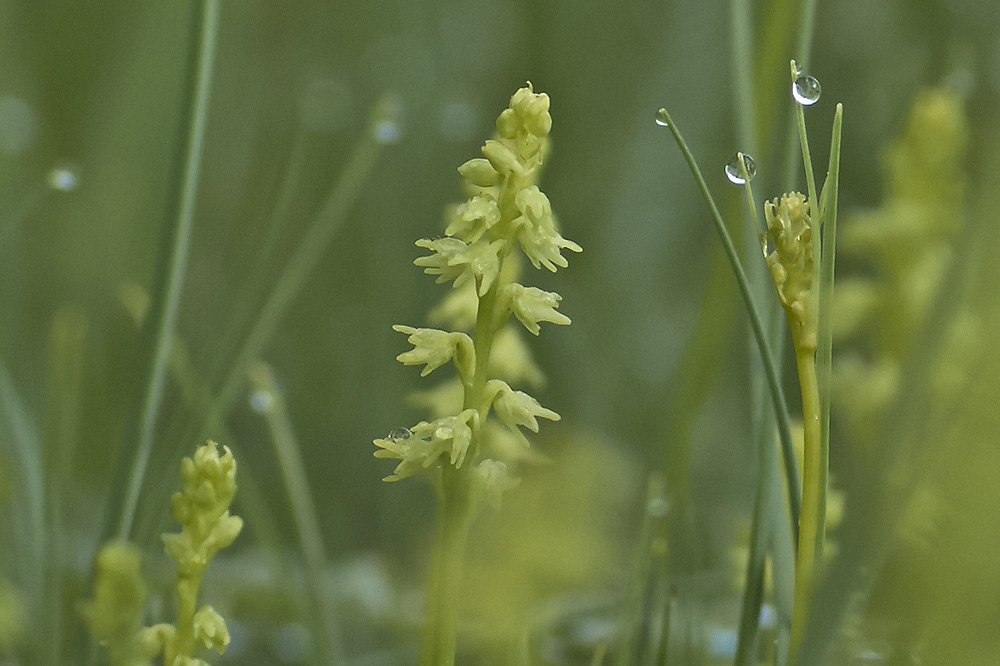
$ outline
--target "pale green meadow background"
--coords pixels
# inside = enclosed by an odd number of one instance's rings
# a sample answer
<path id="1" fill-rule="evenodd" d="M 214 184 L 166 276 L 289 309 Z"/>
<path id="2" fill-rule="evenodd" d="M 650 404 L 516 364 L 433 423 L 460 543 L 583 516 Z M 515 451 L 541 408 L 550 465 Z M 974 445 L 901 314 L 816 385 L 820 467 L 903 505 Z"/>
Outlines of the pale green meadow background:
<path id="1" fill-rule="evenodd" d="M 215 392 L 265 295 L 249 291 L 257 264 L 272 283 L 340 176 L 375 102 L 392 92 L 399 117 L 341 229 L 260 356 L 272 367 L 298 438 L 325 548 L 347 664 L 413 664 L 434 514 L 434 495 L 421 479 L 382 484 L 392 465 L 374 458 L 371 440 L 425 416 L 405 403 L 406 393 L 434 384 L 393 359 L 407 348 L 392 324 L 420 325 L 446 289 L 412 265 L 415 239 L 442 233 L 443 207 L 460 199 L 458 165 L 475 156 L 512 93 L 527 81 L 551 97 L 553 153 L 541 181 L 566 236 L 584 247 L 558 275 L 531 272 L 524 282 L 559 292 L 572 327 L 549 327 L 529 342 L 548 380 L 536 397 L 563 417 L 532 439 L 543 460 L 499 514 L 485 517 L 470 548 L 466 663 L 507 663 L 474 647 L 512 614 L 537 614 L 536 663 L 587 664 L 596 645 L 611 639 L 638 537 L 647 475 L 676 463 L 681 427 L 673 410 L 700 383 L 706 399 L 690 400 L 691 451 L 688 478 L 697 525 L 693 542 L 670 544 L 683 621 L 698 625 L 701 663 L 727 663 L 740 600 L 731 554 L 750 513 L 756 464 L 749 397 L 752 348 L 744 313 L 730 282 L 718 344 L 705 359 L 685 358 L 718 239 L 675 143 L 652 119 L 663 105 L 680 126 L 726 215 L 736 221 L 743 195 L 723 177 L 723 165 L 737 149 L 733 55 L 729 3 L 700 0 L 629 2 L 490 0 L 309 3 L 252 1 L 223 3 L 208 130 L 178 328 L 195 378 Z M 149 288 L 166 231 L 164 216 L 193 6 L 183 2 L 5 0 L 0 3 L 0 358 L 28 422 L 43 433 L 60 428 L 66 448 L 42 455 L 61 474 L 66 570 L 62 664 L 88 663 L 92 653 L 75 608 L 89 593 L 88 571 L 100 537 L 125 425 L 137 408 L 143 377 L 139 332 L 119 298 L 123 284 Z M 891 558 L 867 615 L 853 614 L 865 637 L 838 665 L 869 649 L 894 664 L 996 664 L 1000 648 L 1000 419 L 997 252 L 1000 217 L 1000 25 L 995 0 L 819 0 L 810 70 L 823 84 L 823 98 L 806 112 L 817 165 L 826 165 L 834 104 L 845 105 L 840 192 L 841 224 L 880 202 L 882 150 L 903 128 L 913 95 L 923 86 L 952 86 L 962 94 L 969 125 L 965 205 L 953 214 L 975 227 L 964 292 L 978 327 L 959 399 L 948 405 L 947 446 L 927 446 L 934 508 L 920 556 Z M 204 595 L 232 622 L 233 642 L 220 664 L 305 663 L 308 635 L 302 622 L 298 540 L 265 422 L 253 408 L 247 381 L 214 437 L 232 448 L 241 466 L 235 511 L 247 521 L 243 534 L 207 571 Z M 160 415 L 136 533 L 156 592 L 165 590 L 172 572 L 156 535 L 169 527 L 168 493 L 177 487 L 177 451 L 193 452 L 199 419 L 171 380 Z M 33 563 L 19 558 L 24 492 L 13 441 L 25 430 L 5 384 L 0 405 L 0 572 L 16 589 L 29 590 Z M 754 2 L 755 63 L 780 68 L 779 86 L 754 90 L 786 114 L 789 43 L 763 34 L 797 22 L 797 1 Z M 870 494 L 851 502 L 852 479 L 868 459 L 854 450 L 834 411 L 831 469 L 852 511 L 870 510 Z M 785 133 L 757 153 L 758 202 L 780 195 Z M 80 375 L 50 356 L 50 329 L 57 314 L 74 335 L 83 335 Z M 299 172 L 279 236 L 269 241 L 267 228 L 289 169 Z M 44 642 L 46 616 L 28 599 L 27 645 Z M 0 664 L 45 663 L 32 648 L 17 648 Z M 795 376 L 789 372 L 786 391 L 796 412 Z M 837 268 L 865 272 L 848 260 Z"/>

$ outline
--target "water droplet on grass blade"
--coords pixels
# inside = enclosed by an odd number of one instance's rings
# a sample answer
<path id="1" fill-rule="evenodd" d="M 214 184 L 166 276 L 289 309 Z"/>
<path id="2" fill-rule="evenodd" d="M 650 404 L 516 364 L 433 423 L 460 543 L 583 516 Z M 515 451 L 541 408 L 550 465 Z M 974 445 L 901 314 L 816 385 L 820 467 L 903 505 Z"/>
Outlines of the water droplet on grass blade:
<path id="1" fill-rule="evenodd" d="M 264 390 L 257 390 L 252 393 L 250 399 L 251 408 L 256 412 L 262 414 L 269 412 L 274 407 L 274 396 L 270 391 Z"/>
<path id="2" fill-rule="evenodd" d="M 669 509 L 669 503 L 667 499 L 661 496 L 657 496 L 650 499 L 647 504 L 646 511 L 649 516 L 655 518 L 661 518 L 665 516 Z"/>
<path id="3" fill-rule="evenodd" d="M 665 109 L 661 109 L 656 112 L 655 118 L 655 123 L 660 126 L 665 127 L 669 126 L 667 119 Z"/>
<path id="4" fill-rule="evenodd" d="M 816 103 L 819 99 L 821 95 L 821 86 L 818 80 L 811 76 L 801 76 L 796 79 L 792 86 L 792 94 L 795 101 L 804 106 L 810 106 Z"/>
<path id="5" fill-rule="evenodd" d="M 412 434 L 410 430 L 406 428 L 396 428 L 391 431 L 388 436 L 388 439 L 397 440 L 406 440 L 410 438 Z"/>
<path id="6" fill-rule="evenodd" d="M 728 161 L 725 167 L 725 172 L 727 177 L 733 184 L 742 185 L 748 180 L 752 180 L 757 171 L 755 163 L 752 157 L 744 153 L 742 154 L 746 169 L 747 176 L 746 180 L 743 177 L 739 158 L 741 153 L 737 153 Z"/>
<path id="7" fill-rule="evenodd" d="M 65 164 L 54 168 L 47 174 L 46 181 L 49 187 L 55 190 L 63 192 L 70 192 L 76 189 L 79 184 L 78 168 L 72 164 Z"/>
<path id="8" fill-rule="evenodd" d="M 397 123 L 391 121 L 383 120 L 377 122 L 373 128 L 373 134 L 377 142 L 384 144 L 391 144 L 396 142 L 400 139 L 401 132 Z"/>

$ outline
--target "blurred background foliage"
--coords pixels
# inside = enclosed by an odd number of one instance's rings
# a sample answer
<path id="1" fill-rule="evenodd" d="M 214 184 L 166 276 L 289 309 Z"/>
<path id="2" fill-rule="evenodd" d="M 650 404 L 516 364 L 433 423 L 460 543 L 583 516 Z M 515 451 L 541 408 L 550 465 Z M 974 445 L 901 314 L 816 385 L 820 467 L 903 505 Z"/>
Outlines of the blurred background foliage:
<path id="1" fill-rule="evenodd" d="M 424 417 L 403 401 L 420 384 L 416 374 L 393 360 L 406 346 L 391 324 L 419 324 L 444 292 L 412 265 L 415 239 L 440 233 L 443 208 L 460 197 L 456 166 L 475 155 L 509 96 L 527 80 L 552 97 L 553 153 L 541 182 L 567 235 L 586 249 L 559 275 L 539 274 L 528 282 L 557 291 L 574 323 L 529 341 L 548 380 L 538 399 L 564 417 L 533 440 L 549 462 L 531 470 L 502 513 L 485 518 L 470 554 L 469 636 L 485 633 L 485 644 L 555 599 L 593 619 L 611 622 L 634 556 L 647 475 L 680 455 L 698 527 L 698 542 L 671 545 L 677 571 L 697 577 L 720 627 L 735 623 L 740 595 L 729 588 L 728 551 L 750 510 L 756 456 L 750 431 L 748 336 L 735 291 L 727 287 L 721 307 L 732 312 L 708 358 L 685 358 L 717 242 L 702 203 L 668 135 L 652 122 L 655 109 L 668 106 L 719 196 L 738 197 L 722 176 L 722 166 L 735 150 L 733 55 L 727 3 L 686 0 L 611 3 L 574 0 L 458 0 L 451 2 L 387 1 L 332 3 L 224 2 L 204 161 L 178 331 L 197 379 L 215 392 L 263 294 L 250 278 L 256 269 L 273 282 L 341 173 L 372 106 L 387 91 L 399 100 L 398 137 L 387 144 L 342 229 L 261 355 L 272 366 L 296 430 L 334 579 L 346 655 L 387 655 L 358 663 L 411 662 L 434 515 L 432 493 L 424 483 L 381 484 L 390 467 L 372 457 L 371 439 Z M 51 423 L 53 383 L 79 387 L 70 405 L 62 463 L 70 586 L 64 601 L 69 616 L 83 589 L 104 518 L 105 500 L 142 378 L 139 331 L 121 301 L 123 286 L 150 288 L 165 232 L 163 215 L 178 127 L 192 3 L 4 1 L 0 10 L 0 354 L 33 422 Z M 925 663 L 993 664 L 1000 632 L 999 514 L 1000 447 L 997 269 L 1000 154 L 1000 52 L 994 0 L 819 1 L 811 71 L 823 83 L 824 97 L 808 114 L 817 164 L 826 164 L 826 136 L 836 100 L 846 106 L 839 206 L 845 230 L 883 200 L 885 146 L 904 129 L 914 95 L 925 85 L 957 89 L 968 124 L 968 150 L 960 159 L 965 189 L 951 212 L 956 237 L 975 229 L 960 292 L 976 323 L 969 367 L 910 480 L 927 486 L 934 518 L 888 568 L 894 574 L 871 584 L 876 639 L 905 642 L 907 650 L 871 649 L 906 664 L 918 645 Z M 236 511 L 248 520 L 235 555 L 207 573 L 212 604 L 234 608 L 234 663 L 296 662 L 303 653 L 294 599 L 297 539 L 266 427 L 251 405 L 248 382 L 216 437 L 233 448 L 245 473 Z M 797 1 L 754 2 L 755 66 L 773 62 L 783 74 L 794 43 Z M 158 424 L 148 483 L 176 486 L 175 450 L 195 416 L 171 383 Z M 896 463 L 859 455 L 834 412 L 832 470 L 847 492 L 847 514 L 869 511 L 873 494 L 852 481 L 858 465 Z M 691 373 L 701 373 L 707 399 L 690 405 L 690 458 L 680 454 L 675 406 Z M 13 557 L 16 515 L 2 521 L 0 564 L 13 587 L 24 589 L 30 567 Z M 11 424 L 4 421 L 1 464 L 7 513 L 17 512 L 18 480 L 10 452 Z M 756 155 L 762 183 L 776 184 L 785 143 L 773 141 Z M 288 171 L 300 173 L 277 238 L 267 234 Z M 164 495 L 140 510 L 146 536 L 167 529 Z M 554 663 L 584 663 L 590 654 L 544 644 L 535 651 Z M 755 92 L 783 110 L 787 93 L 757 70 Z M 569 631 L 587 646 L 609 637 L 606 623 Z M 153 537 L 141 544 L 165 581 L 170 575 Z M 68 631 L 67 655 L 84 645 L 78 626 Z M 862 274 L 871 267 L 846 258 L 839 269 Z M 270 640 L 252 659 L 247 645 Z M 758 199 L 780 195 L 779 189 L 757 190 Z"/>

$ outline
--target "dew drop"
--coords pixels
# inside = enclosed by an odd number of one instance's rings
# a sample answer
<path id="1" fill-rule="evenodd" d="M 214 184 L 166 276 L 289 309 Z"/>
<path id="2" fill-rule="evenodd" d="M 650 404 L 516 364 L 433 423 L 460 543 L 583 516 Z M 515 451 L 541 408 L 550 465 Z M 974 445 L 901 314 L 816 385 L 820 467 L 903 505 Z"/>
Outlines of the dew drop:
<path id="1" fill-rule="evenodd" d="M 660 109 L 657 113 L 655 117 L 655 121 L 657 125 L 664 127 L 668 127 L 669 125 L 666 118 L 666 113 L 664 109 Z"/>
<path id="2" fill-rule="evenodd" d="M 661 496 L 657 496 L 650 499 L 646 508 L 647 514 L 651 517 L 656 518 L 660 518 L 666 515 L 669 509 L 669 504 L 666 498 Z"/>
<path id="3" fill-rule="evenodd" d="M 412 434 L 410 430 L 406 428 L 396 428 L 391 431 L 386 439 L 397 440 L 406 440 L 410 438 Z"/>
<path id="4" fill-rule="evenodd" d="M 392 121 L 383 120 L 376 123 L 373 128 L 373 135 L 378 143 L 387 144 L 391 144 L 398 141 L 401 134 L 400 129 L 398 124 Z"/>
<path id="5" fill-rule="evenodd" d="M 49 171 L 46 177 L 46 181 L 49 187 L 55 190 L 63 192 L 70 192 L 76 189 L 79 184 L 78 166 L 71 164 L 65 164 L 56 167 Z"/>
<path id="6" fill-rule="evenodd" d="M 260 414 L 268 413 L 273 408 L 274 402 L 274 396 L 270 391 L 264 390 L 257 390 L 252 393 L 250 397 L 250 405 L 253 410 Z"/>
<path id="7" fill-rule="evenodd" d="M 793 61 L 794 71 L 797 78 L 802 76 L 804 72 L 801 64 L 797 61 Z"/>
<path id="8" fill-rule="evenodd" d="M 736 153 L 728 162 L 725 167 L 725 172 L 727 177 L 733 184 L 742 185 L 746 182 L 743 177 L 739 157 L 741 153 Z M 745 163 L 748 180 L 752 180 L 757 171 L 755 163 L 751 156 L 743 153 L 743 160 Z"/>
<path id="9" fill-rule="evenodd" d="M 401 100 L 393 94 L 386 94 L 376 104 L 374 110 L 374 122 L 370 125 L 370 130 L 375 141 L 381 144 L 392 144 L 398 142 L 402 135 L 401 119 L 403 114 L 403 105 Z"/>
<path id="10" fill-rule="evenodd" d="M 818 80 L 811 76 L 799 76 L 792 86 L 792 94 L 795 101 L 804 106 L 810 106 L 816 103 L 819 99 L 821 95 L 821 86 Z"/>

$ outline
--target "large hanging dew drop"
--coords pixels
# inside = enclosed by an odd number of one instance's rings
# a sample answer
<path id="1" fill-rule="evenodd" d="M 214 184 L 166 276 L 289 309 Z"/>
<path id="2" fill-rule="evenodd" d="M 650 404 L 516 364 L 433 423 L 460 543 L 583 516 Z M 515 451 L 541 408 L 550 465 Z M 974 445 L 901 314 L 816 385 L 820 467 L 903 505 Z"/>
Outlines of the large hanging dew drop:
<path id="1" fill-rule="evenodd" d="M 821 86 L 818 80 L 811 76 L 799 76 L 792 85 L 792 94 L 795 101 L 804 106 L 810 106 L 816 103 L 819 99 L 821 95 Z"/>
<path id="2" fill-rule="evenodd" d="M 747 180 L 752 180 L 757 172 L 756 166 L 753 159 L 750 155 L 743 153 L 736 153 L 728 162 L 725 167 L 725 172 L 727 177 L 733 184 L 740 185 L 744 185 Z M 740 162 L 740 155 L 742 154 L 746 169 L 747 179 L 743 178 Z"/>
<path id="3" fill-rule="evenodd" d="M 666 113 L 664 109 L 660 109 L 656 114 L 655 119 L 655 123 L 659 126 L 665 127 L 670 126 L 666 118 Z"/>

